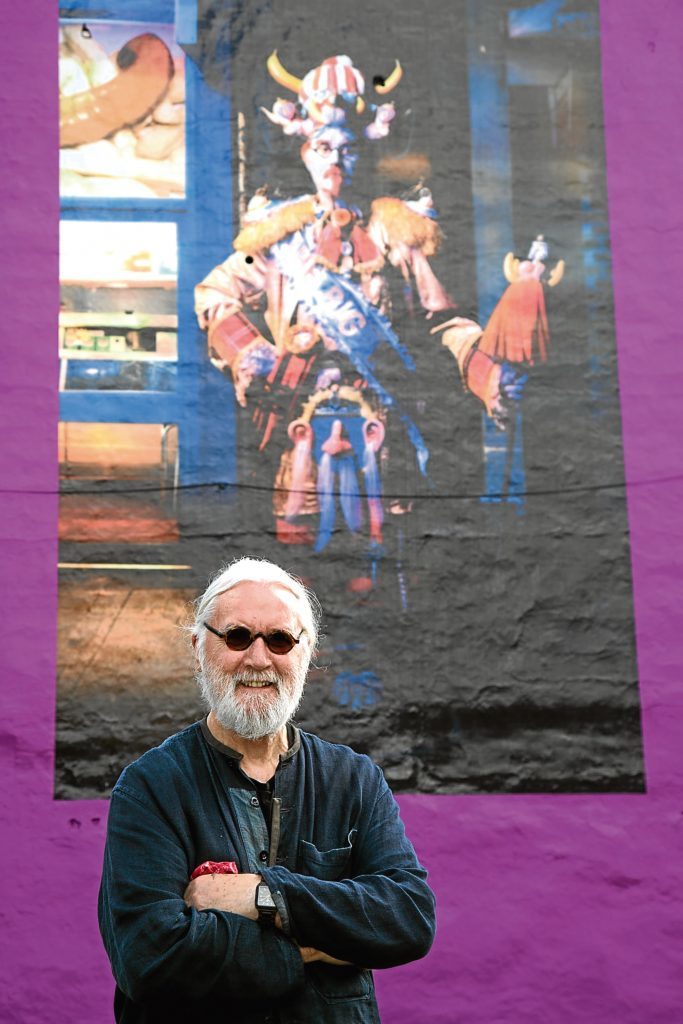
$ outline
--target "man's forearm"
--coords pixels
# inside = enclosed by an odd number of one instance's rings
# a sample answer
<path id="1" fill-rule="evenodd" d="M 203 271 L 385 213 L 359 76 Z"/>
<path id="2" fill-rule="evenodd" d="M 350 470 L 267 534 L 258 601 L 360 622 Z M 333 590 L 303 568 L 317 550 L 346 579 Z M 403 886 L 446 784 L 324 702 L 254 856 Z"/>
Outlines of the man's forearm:
<path id="1" fill-rule="evenodd" d="M 424 880 L 408 872 L 396 872 L 391 875 L 367 875 L 335 882 L 297 874 L 281 867 L 264 870 L 264 880 L 286 900 L 291 924 L 291 934 L 300 946 L 322 949 L 335 958 L 377 968 L 396 966 L 424 956 L 432 945 L 434 931 L 434 908 L 433 897 Z"/>
<path id="2" fill-rule="evenodd" d="M 258 914 L 255 903 L 255 890 L 261 879 L 261 875 L 246 873 L 243 874 L 206 874 L 193 879 L 187 887 L 183 897 L 187 905 L 200 911 L 210 909 L 220 910 L 242 916 L 254 921 L 258 920 Z"/>

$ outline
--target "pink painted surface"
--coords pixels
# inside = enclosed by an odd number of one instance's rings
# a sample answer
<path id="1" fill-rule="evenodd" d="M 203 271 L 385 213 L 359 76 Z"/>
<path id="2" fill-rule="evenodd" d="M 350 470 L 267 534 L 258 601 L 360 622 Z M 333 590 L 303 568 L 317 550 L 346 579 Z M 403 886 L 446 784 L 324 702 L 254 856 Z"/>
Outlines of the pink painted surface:
<path id="1" fill-rule="evenodd" d="M 683 431 L 683 349 L 677 336 L 683 232 L 677 212 L 683 164 L 680 112 L 683 12 L 675 0 L 602 0 L 603 68 L 616 312 L 648 790 L 645 796 L 402 797 L 401 802 L 409 831 L 430 871 L 439 902 L 439 936 L 429 960 L 377 977 L 386 1024 L 452 1023 L 675 1024 L 683 1018 L 681 854 L 683 779 L 681 752 L 683 631 L 678 610 L 683 606 L 683 482 L 679 439 Z M 14 6 L 1 34 L 4 105 L 0 108 L 3 272 L 0 278 L 3 341 L 0 548 L 2 563 L 2 686 L 0 702 L 1 851 L 0 1020 L 5 1024 L 97 1024 L 111 1020 L 111 976 L 99 942 L 95 908 L 107 806 L 104 802 L 57 803 L 52 800 L 56 599 L 56 356 L 53 342 L 57 308 L 57 214 L 56 10 L 30 3 Z"/>

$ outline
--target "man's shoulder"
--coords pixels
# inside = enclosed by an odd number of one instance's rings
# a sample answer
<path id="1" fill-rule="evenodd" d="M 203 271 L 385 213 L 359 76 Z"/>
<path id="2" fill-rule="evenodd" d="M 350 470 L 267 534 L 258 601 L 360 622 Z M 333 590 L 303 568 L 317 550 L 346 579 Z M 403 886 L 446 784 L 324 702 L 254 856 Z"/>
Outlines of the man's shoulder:
<path id="1" fill-rule="evenodd" d="M 359 781 L 365 780 L 376 781 L 382 778 L 381 768 L 366 754 L 359 753 L 347 745 L 327 740 L 315 734 L 300 730 L 301 747 L 316 767 L 326 772 L 337 773 L 337 778 L 345 776 L 353 776 L 354 780 Z"/>
<path id="2" fill-rule="evenodd" d="M 150 788 L 156 788 L 160 779 L 164 779 L 168 784 L 173 784 L 190 771 L 193 775 L 193 768 L 201 747 L 201 724 L 197 722 L 167 738 L 157 746 L 151 748 L 126 767 L 121 774 L 113 790 L 126 789 L 130 791 L 144 792 Z"/>
<path id="3" fill-rule="evenodd" d="M 268 249 L 273 245 L 300 230 L 315 219 L 315 204 L 313 196 L 305 195 L 290 199 L 278 201 L 264 201 L 262 207 L 257 210 L 248 212 L 243 228 L 233 241 L 234 250 L 250 255 L 255 255 Z"/>
<path id="4" fill-rule="evenodd" d="M 384 196 L 372 201 L 369 227 L 372 234 L 378 232 L 381 238 L 390 249 L 401 246 L 419 250 L 426 256 L 433 256 L 438 252 L 442 242 L 442 234 L 438 224 L 438 217 L 433 207 L 396 197 Z"/>

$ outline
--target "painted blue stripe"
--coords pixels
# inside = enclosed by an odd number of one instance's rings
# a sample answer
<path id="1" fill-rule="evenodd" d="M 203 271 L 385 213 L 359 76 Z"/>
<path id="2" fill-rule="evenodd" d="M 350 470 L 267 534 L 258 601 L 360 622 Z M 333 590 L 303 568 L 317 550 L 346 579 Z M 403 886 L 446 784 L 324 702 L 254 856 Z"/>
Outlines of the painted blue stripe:
<path id="1" fill-rule="evenodd" d="M 486 324 L 505 286 L 502 264 L 506 253 L 514 250 L 512 219 L 512 198 L 509 123 L 509 100 L 505 69 L 504 37 L 501 32 L 497 7 L 481 3 L 477 0 L 468 0 L 468 76 L 471 134 L 471 160 L 477 288 L 480 323 Z"/>
<path id="2" fill-rule="evenodd" d="M 175 17 L 175 0 L 62 0 L 59 5 L 59 17 L 96 21 L 126 21 L 156 24 L 173 24 Z"/>
<path id="3" fill-rule="evenodd" d="M 60 419 L 65 422 L 173 423 L 177 423 L 179 410 L 176 396 L 161 392 L 120 392 L 84 391 L 75 393 L 61 393 L 60 398 Z"/>
<path id="4" fill-rule="evenodd" d="M 195 44 L 197 41 L 198 6 L 196 0 L 175 0 L 176 42 L 181 45 L 186 44 Z"/>
<path id="5" fill-rule="evenodd" d="M 151 198 L 147 199 L 87 197 L 64 197 L 61 202 L 62 219 L 83 220 L 132 221 L 145 220 L 152 221 L 156 220 L 173 221 L 185 212 L 186 200 L 182 198 L 174 199 Z"/>

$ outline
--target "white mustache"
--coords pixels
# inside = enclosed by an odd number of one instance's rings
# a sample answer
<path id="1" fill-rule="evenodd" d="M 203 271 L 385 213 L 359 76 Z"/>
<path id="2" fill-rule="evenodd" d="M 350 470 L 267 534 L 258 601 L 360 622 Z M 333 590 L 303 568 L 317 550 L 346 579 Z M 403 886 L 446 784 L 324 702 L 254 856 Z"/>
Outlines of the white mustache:
<path id="1" fill-rule="evenodd" d="M 234 688 L 240 684 L 257 683 L 275 685 L 280 690 L 284 682 L 281 676 L 277 673 L 273 671 L 260 672 L 252 669 L 244 669 L 237 673 L 233 673 L 226 677 Z"/>

